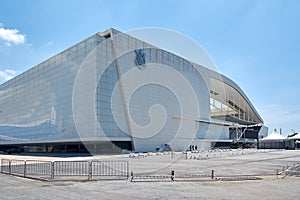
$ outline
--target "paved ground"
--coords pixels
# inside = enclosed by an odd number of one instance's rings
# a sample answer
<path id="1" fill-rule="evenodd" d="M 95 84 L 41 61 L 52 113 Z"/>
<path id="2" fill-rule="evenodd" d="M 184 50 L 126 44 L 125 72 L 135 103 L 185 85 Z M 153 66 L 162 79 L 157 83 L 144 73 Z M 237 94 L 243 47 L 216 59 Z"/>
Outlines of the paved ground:
<path id="1" fill-rule="evenodd" d="M 227 175 L 235 175 L 239 174 L 250 175 L 262 175 L 263 180 L 247 181 L 204 181 L 182 182 L 140 182 L 118 181 L 78 182 L 43 182 L 0 174 L 0 199 L 106 199 L 201 199 L 299 199 L 300 193 L 299 185 L 300 183 L 300 177 L 287 177 L 283 179 L 277 179 L 275 175 L 267 175 L 270 174 L 275 174 L 277 169 L 300 162 L 300 151 L 274 151 L 276 152 L 258 153 L 247 155 L 221 157 L 204 160 L 190 159 L 186 160 L 184 156 L 177 155 L 172 159 L 170 154 L 168 155 L 138 156 L 134 158 L 110 157 L 97 156 L 92 157 L 60 158 L 20 156 L 16 156 L 0 155 L 0 158 L 44 159 L 82 160 L 94 159 L 107 160 L 128 160 L 133 171 L 137 173 L 168 174 L 174 169 L 177 174 L 190 173 L 200 174 L 207 173 L 214 169 L 217 176 L 222 174 Z"/>

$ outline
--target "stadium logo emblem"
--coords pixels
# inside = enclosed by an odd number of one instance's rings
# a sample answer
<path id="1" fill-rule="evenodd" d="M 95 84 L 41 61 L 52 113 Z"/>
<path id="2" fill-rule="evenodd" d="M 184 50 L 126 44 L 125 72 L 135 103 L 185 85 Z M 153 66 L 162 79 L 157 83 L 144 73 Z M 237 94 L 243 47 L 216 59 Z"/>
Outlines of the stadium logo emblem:
<path id="1" fill-rule="evenodd" d="M 137 65 L 140 66 L 145 65 L 146 63 L 146 53 L 141 49 L 137 49 L 136 51 L 135 49 L 136 56 L 136 60 L 135 60 Z"/>

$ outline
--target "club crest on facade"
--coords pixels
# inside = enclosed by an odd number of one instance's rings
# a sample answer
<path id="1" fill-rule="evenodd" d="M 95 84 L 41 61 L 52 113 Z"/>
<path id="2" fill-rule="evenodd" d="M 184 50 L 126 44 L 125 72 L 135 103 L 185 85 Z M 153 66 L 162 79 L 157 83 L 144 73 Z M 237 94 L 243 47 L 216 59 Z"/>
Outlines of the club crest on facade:
<path id="1" fill-rule="evenodd" d="M 138 49 L 136 50 L 135 51 L 136 55 L 136 59 L 135 60 L 136 64 L 140 67 L 145 65 L 146 63 L 146 54 L 142 49 Z"/>

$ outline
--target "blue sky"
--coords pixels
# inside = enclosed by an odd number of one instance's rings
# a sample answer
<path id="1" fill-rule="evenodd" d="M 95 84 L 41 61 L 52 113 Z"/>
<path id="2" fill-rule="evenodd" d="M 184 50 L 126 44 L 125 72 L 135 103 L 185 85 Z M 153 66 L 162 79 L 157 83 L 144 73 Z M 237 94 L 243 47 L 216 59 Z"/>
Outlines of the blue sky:
<path id="1" fill-rule="evenodd" d="M 300 131 L 300 83 L 299 79 L 300 69 L 300 2 L 296 0 L 262 0 L 258 1 L 252 0 L 221 0 L 207 1 L 197 0 L 177 1 L 143 0 L 132 1 L 70 0 L 29 1 L 15 0 L 1 0 L 0 5 L 0 83 L 28 69 L 55 54 L 95 33 L 112 27 L 122 31 L 146 27 L 159 27 L 171 29 L 185 34 L 195 40 L 204 47 L 216 64 L 220 72 L 224 74 L 239 84 L 262 116 L 270 130 L 283 128 L 283 134 L 289 134 L 291 130 Z"/>

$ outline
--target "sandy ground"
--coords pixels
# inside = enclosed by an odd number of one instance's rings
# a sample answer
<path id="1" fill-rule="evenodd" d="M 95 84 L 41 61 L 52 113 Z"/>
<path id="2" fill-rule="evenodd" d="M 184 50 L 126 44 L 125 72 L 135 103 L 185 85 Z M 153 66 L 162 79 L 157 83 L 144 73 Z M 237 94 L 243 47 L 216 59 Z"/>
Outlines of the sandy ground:
<path id="1" fill-rule="evenodd" d="M 238 175 L 259 175 L 263 180 L 241 181 L 219 181 L 203 180 L 199 181 L 151 182 L 109 181 L 76 182 L 72 181 L 56 182 L 44 182 L 0 174 L 0 199 L 108 199 L 214 199 L 299 199 L 300 193 L 299 185 L 300 183 L 300 177 L 286 177 L 277 179 L 275 174 L 278 169 L 300 162 L 300 151 L 276 151 L 272 152 L 257 152 L 252 154 L 235 156 L 227 156 L 222 152 L 223 156 L 213 158 L 206 160 L 190 159 L 186 159 L 185 155 L 177 154 L 172 158 L 170 154 L 162 155 L 127 157 L 118 156 L 64 157 L 50 157 L 23 155 L 0 155 L 0 158 L 52 160 L 127 160 L 130 164 L 130 170 L 137 174 L 142 173 L 159 174 L 163 175 L 170 174 L 170 170 L 175 170 L 175 174 L 206 174 L 214 170 L 217 176 L 225 175 L 229 176 Z M 196 153 L 191 157 L 199 157 Z"/>

